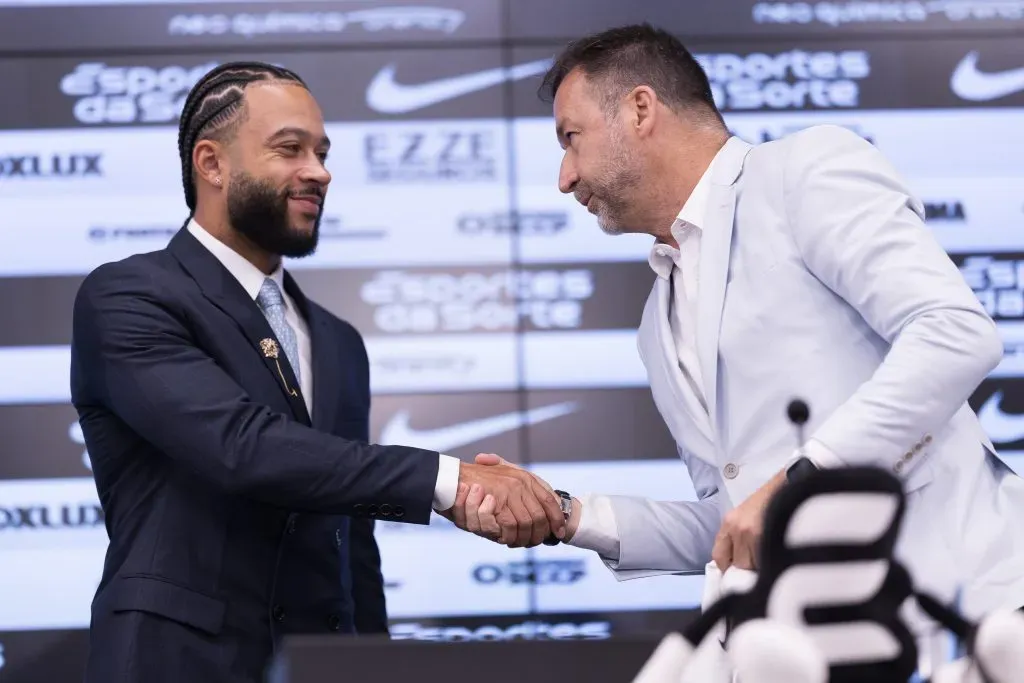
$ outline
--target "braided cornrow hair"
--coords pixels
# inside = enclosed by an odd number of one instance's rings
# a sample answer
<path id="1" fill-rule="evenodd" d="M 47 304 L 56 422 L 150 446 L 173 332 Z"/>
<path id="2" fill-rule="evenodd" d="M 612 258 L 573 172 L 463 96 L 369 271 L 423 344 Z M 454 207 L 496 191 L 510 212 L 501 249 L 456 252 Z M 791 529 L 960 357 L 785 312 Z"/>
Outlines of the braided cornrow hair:
<path id="1" fill-rule="evenodd" d="M 178 145 L 186 203 L 192 213 L 196 207 L 196 195 L 193 180 L 192 154 L 195 144 L 202 139 L 213 139 L 222 140 L 233 134 L 242 119 L 239 115 L 242 109 L 245 86 L 255 82 L 278 80 L 294 82 L 307 87 L 304 81 L 296 74 L 288 69 L 261 62 L 232 62 L 217 66 L 196 83 L 187 97 L 180 117 L 178 137 Z"/>

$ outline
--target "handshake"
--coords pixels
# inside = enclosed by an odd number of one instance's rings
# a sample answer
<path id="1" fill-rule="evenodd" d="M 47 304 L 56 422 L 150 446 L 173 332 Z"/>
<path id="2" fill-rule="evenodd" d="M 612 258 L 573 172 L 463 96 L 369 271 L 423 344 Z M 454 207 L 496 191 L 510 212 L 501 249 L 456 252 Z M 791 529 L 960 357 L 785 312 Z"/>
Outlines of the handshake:
<path id="1" fill-rule="evenodd" d="M 439 513 L 462 529 L 509 547 L 532 547 L 540 544 L 553 535 L 557 539 L 567 541 L 572 537 L 579 517 L 579 504 L 573 499 L 573 515 L 567 520 L 562 510 L 559 497 L 545 481 L 496 455 L 480 453 L 474 464 L 460 463 L 458 491 L 454 506 Z"/>

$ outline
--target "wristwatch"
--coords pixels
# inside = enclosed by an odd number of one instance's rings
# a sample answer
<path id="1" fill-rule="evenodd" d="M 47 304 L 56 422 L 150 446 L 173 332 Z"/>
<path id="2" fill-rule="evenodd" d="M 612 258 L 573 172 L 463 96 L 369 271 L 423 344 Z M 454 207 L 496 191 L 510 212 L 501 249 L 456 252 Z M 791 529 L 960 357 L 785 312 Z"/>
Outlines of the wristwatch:
<path id="1" fill-rule="evenodd" d="M 800 480 L 819 469 L 815 465 L 808 457 L 800 457 L 791 465 L 786 470 L 786 478 L 788 483 L 792 483 Z"/>
<path id="2" fill-rule="evenodd" d="M 572 510 L 572 498 L 570 494 L 562 490 L 554 490 L 555 494 L 559 497 L 559 504 L 564 516 L 565 521 L 568 522 L 571 516 Z M 546 545 L 553 546 L 559 544 L 560 540 L 552 533 L 542 542 Z"/>

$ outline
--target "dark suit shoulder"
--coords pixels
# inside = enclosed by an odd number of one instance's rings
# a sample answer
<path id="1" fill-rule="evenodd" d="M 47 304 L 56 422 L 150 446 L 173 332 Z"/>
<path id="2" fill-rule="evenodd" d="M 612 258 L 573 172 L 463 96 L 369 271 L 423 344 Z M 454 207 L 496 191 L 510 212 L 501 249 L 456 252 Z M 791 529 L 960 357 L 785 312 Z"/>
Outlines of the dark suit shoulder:
<path id="1" fill-rule="evenodd" d="M 339 334 L 346 339 L 359 346 L 365 351 L 365 342 L 360 332 L 350 323 L 340 318 L 335 318 L 335 324 Z"/>
<path id="2" fill-rule="evenodd" d="M 102 264 L 91 271 L 84 279 L 79 288 L 79 297 L 83 294 L 124 293 L 147 291 L 161 292 L 165 293 L 169 291 L 168 286 L 173 280 L 173 272 L 176 268 L 176 262 L 165 250 L 131 255 L 123 259 Z"/>
<path id="3" fill-rule="evenodd" d="M 355 326 L 325 308 L 310 300 L 309 304 L 314 310 L 316 314 L 326 320 L 329 320 L 332 326 L 332 331 L 342 339 L 358 346 L 365 352 L 365 343 L 362 335 Z"/>
<path id="4" fill-rule="evenodd" d="M 182 337 L 186 336 L 184 325 L 187 307 L 181 294 L 183 282 L 187 281 L 176 274 L 177 263 L 165 252 L 150 252 L 103 264 L 91 271 L 83 280 L 76 293 L 72 308 L 72 348 L 77 349 L 84 343 L 97 349 L 102 348 L 101 339 L 122 338 L 126 335 L 136 335 L 143 332 L 151 334 L 159 329 Z"/>

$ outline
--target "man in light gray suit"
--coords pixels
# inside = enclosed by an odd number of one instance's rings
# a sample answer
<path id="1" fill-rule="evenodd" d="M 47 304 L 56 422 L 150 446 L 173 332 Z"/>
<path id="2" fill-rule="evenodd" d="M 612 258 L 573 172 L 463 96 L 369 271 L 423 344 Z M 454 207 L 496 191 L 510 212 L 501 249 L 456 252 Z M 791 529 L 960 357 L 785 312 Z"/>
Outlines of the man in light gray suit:
<path id="1" fill-rule="evenodd" d="M 718 111 L 705 73 L 684 46 L 665 32 L 643 25 L 613 29 L 570 44 L 544 80 L 553 100 L 558 139 L 564 151 L 558 186 L 588 208 L 606 234 L 641 232 L 655 237 L 649 259 L 656 278 L 638 331 L 638 346 L 657 406 L 675 439 L 700 499 L 695 502 L 663 502 L 624 496 L 573 497 L 568 543 L 596 550 L 619 580 L 671 573 L 700 573 L 712 560 L 721 572 L 731 566 L 754 570 L 765 505 L 786 481 L 810 469 L 867 464 L 884 468 L 903 480 L 908 508 L 896 550 L 920 586 L 949 601 L 962 588 L 962 609 L 969 616 L 1024 603 L 1024 482 L 1001 462 L 966 400 L 1003 356 L 996 327 L 923 221 L 923 207 L 879 150 L 854 133 L 836 126 L 816 126 L 772 142 L 752 146 L 730 135 Z M 499 542 L 490 502 L 481 495 L 462 496 L 468 528 Z M 811 406 L 804 447 L 797 450 L 785 406 L 796 396 Z"/>

